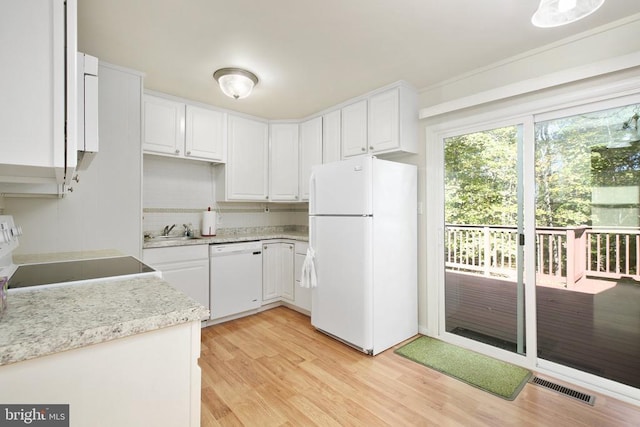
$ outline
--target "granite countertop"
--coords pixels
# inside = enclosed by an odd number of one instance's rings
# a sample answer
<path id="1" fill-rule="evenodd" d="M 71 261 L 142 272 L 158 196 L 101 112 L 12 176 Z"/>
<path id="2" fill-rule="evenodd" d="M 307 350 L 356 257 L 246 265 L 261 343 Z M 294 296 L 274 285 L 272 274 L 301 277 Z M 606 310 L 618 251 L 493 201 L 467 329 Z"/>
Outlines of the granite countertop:
<path id="1" fill-rule="evenodd" d="M 198 321 L 208 313 L 207 309 L 189 298 L 158 277 L 144 277 L 73 285 L 8 294 L 8 307 L 0 319 L 0 366 L 129 336 L 149 331 L 193 321 Z"/>
<path id="2" fill-rule="evenodd" d="M 231 243 L 262 240 L 277 239 L 282 239 L 308 241 L 308 231 L 272 231 L 250 230 L 241 232 L 220 234 L 212 237 L 200 237 L 193 239 L 185 240 L 169 239 L 165 240 L 161 239 L 145 239 L 143 246 L 144 249 L 178 246 Z"/>

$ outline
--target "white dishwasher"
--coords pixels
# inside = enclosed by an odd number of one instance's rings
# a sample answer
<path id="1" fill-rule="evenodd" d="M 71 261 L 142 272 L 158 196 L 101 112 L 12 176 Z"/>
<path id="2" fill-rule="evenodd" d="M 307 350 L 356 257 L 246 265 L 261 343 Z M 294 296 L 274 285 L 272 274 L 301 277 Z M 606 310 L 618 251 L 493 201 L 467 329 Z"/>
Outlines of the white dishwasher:
<path id="1" fill-rule="evenodd" d="M 210 245 L 210 301 L 211 319 L 218 319 L 228 316 L 259 308 L 261 304 L 262 286 L 262 260 L 261 243 L 257 241 L 239 243 Z"/>

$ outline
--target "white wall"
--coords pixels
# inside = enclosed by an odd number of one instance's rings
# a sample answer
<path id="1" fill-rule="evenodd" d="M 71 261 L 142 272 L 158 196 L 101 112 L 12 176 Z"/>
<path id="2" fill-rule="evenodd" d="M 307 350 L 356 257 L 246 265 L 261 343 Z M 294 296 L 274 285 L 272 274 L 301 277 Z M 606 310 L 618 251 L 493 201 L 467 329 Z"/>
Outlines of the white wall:
<path id="1" fill-rule="evenodd" d="M 74 191 L 61 199 L 21 198 L 5 198 L 4 214 L 14 215 L 15 222 L 23 227 L 24 234 L 20 239 L 20 246 L 15 254 L 25 254 L 115 249 L 127 254 L 140 255 L 141 245 L 141 120 L 141 106 L 142 78 L 140 74 L 100 63 L 99 72 L 99 129 L 100 147 L 99 152 L 87 170 L 79 172 L 80 183 L 73 183 Z"/>
<path id="2" fill-rule="evenodd" d="M 182 224 L 191 224 L 196 230 L 200 230 L 201 213 L 209 207 L 220 212 L 218 219 L 218 233 L 223 229 L 255 227 L 268 227 L 292 225 L 307 225 L 308 204 L 250 203 L 245 202 L 227 203 L 215 203 L 215 177 L 214 168 L 223 166 L 214 166 L 210 163 L 151 155 L 144 155 L 143 210 L 144 214 L 143 231 L 157 234 L 167 225 L 178 224 L 172 234 L 183 229 Z"/>
<path id="3" fill-rule="evenodd" d="M 557 42 L 538 49 L 528 51 L 516 56 L 451 79 L 420 91 L 420 108 L 428 107 L 501 87 L 569 69 L 587 66 L 614 58 L 640 52 L 640 13 L 627 18 Z"/>

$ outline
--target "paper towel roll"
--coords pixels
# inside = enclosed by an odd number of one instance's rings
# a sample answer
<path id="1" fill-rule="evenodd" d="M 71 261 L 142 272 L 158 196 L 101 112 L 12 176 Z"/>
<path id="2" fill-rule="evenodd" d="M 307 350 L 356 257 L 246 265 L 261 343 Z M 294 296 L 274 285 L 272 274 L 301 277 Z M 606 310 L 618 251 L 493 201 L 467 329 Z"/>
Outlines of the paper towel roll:
<path id="1" fill-rule="evenodd" d="M 201 236 L 216 236 L 216 226 L 217 212 L 213 211 L 205 211 L 202 213 L 202 217 Z"/>

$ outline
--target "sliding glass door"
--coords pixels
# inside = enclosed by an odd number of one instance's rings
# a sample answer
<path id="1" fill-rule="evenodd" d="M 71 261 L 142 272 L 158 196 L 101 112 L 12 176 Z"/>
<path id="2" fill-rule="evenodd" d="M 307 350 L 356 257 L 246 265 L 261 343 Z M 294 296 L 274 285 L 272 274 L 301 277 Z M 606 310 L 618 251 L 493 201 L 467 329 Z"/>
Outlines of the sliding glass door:
<path id="1" fill-rule="evenodd" d="M 427 213 L 427 246 L 438 250 L 439 257 L 429 257 L 427 268 L 438 271 L 437 294 L 428 286 L 428 302 L 438 300 L 437 317 L 431 317 L 435 307 L 428 304 L 427 324 L 436 325 L 441 338 L 499 358 L 588 383 L 638 399 L 640 387 L 640 223 L 640 93 L 558 109 L 548 108 L 549 113 L 519 114 L 518 118 L 493 127 L 482 122 L 487 117 L 498 120 L 497 114 L 472 116 L 434 126 L 435 133 L 428 133 L 427 156 L 433 159 L 427 170 L 427 195 L 435 183 L 439 188 L 430 194 L 442 197 L 443 209 Z"/>
<path id="2" fill-rule="evenodd" d="M 620 107 L 538 116 L 535 129 L 536 221 L 536 276 L 537 346 L 539 358 L 628 385 L 640 388 L 640 191 L 640 146 L 638 130 L 639 103 Z"/>
<path id="3" fill-rule="evenodd" d="M 444 234 L 445 284 L 444 289 L 445 331 L 513 352 L 525 354 L 523 262 L 522 175 L 522 125 L 514 125 L 444 138 L 444 167 L 445 223 Z"/>

